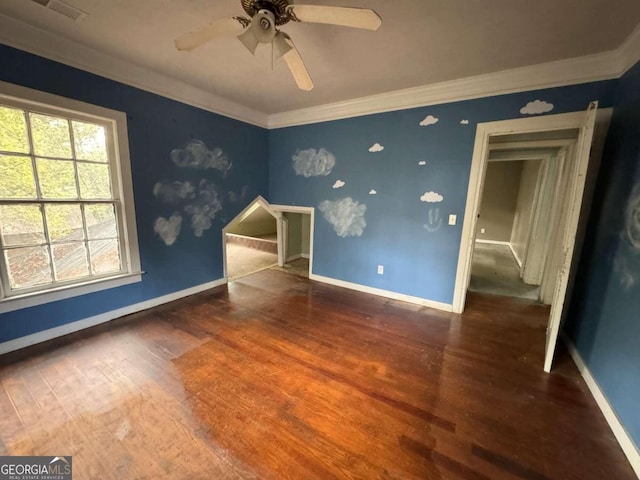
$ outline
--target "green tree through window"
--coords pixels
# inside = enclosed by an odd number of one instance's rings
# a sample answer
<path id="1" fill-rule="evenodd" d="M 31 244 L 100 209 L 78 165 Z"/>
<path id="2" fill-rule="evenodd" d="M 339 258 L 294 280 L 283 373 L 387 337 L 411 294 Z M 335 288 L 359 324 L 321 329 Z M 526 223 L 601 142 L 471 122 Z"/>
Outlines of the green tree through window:
<path id="1" fill-rule="evenodd" d="M 18 293 L 82 282 L 123 271 L 122 244 L 118 226 L 118 199 L 114 196 L 106 129 L 105 125 L 67 116 L 52 115 L 0 103 L 0 246 L 2 250 L 3 284 L 8 283 L 10 291 Z"/>

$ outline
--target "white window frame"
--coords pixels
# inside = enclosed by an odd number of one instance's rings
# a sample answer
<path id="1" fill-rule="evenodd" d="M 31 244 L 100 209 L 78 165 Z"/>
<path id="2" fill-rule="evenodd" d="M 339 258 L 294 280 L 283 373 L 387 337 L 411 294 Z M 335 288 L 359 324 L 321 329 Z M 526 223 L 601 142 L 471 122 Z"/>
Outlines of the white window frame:
<path id="1" fill-rule="evenodd" d="M 114 275 L 88 279 L 74 283 L 30 292 L 9 294 L 9 286 L 3 284 L 7 275 L 0 275 L 0 314 L 42 304 L 135 283 L 142 280 L 137 232 L 129 150 L 127 120 L 125 113 L 48 93 L 0 81 L 0 103 L 8 106 L 32 110 L 46 114 L 70 117 L 78 120 L 91 121 L 107 126 L 107 145 L 114 158 L 109 161 L 114 198 L 122 204 L 119 214 L 118 227 L 121 246 L 123 270 Z"/>

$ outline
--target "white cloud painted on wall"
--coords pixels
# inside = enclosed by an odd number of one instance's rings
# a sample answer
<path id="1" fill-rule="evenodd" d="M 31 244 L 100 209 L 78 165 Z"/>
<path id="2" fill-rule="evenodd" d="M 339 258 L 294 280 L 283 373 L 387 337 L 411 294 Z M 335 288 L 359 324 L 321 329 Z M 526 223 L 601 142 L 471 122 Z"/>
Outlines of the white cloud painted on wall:
<path id="1" fill-rule="evenodd" d="M 424 161 L 419 161 L 418 164 L 420 166 L 425 166 L 427 162 L 423 160 Z"/>
<path id="2" fill-rule="evenodd" d="M 231 168 L 231 163 L 228 157 L 221 148 L 217 148 L 209 149 L 203 141 L 196 139 L 192 139 L 182 148 L 175 149 L 170 152 L 171 159 L 175 165 L 182 168 L 207 169 L 215 169 L 225 173 Z"/>
<path id="3" fill-rule="evenodd" d="M 429 232 L 434 232 L 439 231 L 443 224 L 443 220 L 440 215 L 439 208 L 430 208 L 428 214 L 427 223 L 422 226 Z"/>
<path id="4" fill-rule="evenodd" d="M 627 258 L 620 253 L 615 256 L 613 265 L 615 271 L 618 275 L 620 283 L 625 290 L 631 289 L 636 283 L 636 274 L 631 267 Z"/>
<path id="5" fill-rule="evenodd" d="M 182 223 L 182 217 L 179 213 L 175 213 L 168 219 L 161 217 L 157 218 L 154 223 L 154 232 L 159 235 L 163 242 L 168 246 L 170 246 L 174 244 L 180 232 Z"/>
<path id="6" fill-rule="evenodd" d="M 215 184 L 209 182 L 203 178 L 198 187 L 198 195 L 193 204 L 186 206 L 184 210 L 190 217 L 190 223 L 196 237 L 201 237 L 205 231 L 212 227 L 212 222 L 215 218 L 217 213 L 222 210 L 222 204 L 217 191 Z"/>
<path id="7" fill-rule="evenodd" d="M 424 127 L 436 124 L 436 123 L 440 120 L 432 115 L 429 115 L 423 119 L 419 124 L 419 125 Z"/>
<path id="8" fill-rule="evenodd" d="M 520 113 L 524 115 L 535 115 L 549 112 L 554 109 L 554 105 L 548 102 L 539 100 L 534 101 L 530 102 L 522 108 L 521 107 Z"/>
<path id="9" fill-rule="evenodd" d="M 469 120 L 465 119 L 464 119 L 460 121 L 460 124 L 464 125 L 468 125 L 470 123 Z"/>
<path id="10" fill-rule="evenodd" d="M 361 236 L 366 226 L 365 214 L 367 207 L 349 197 L 335 201 L 325 200 L 319 204 L 319 208 L 325 218 L 332 226 L 337 235 L 344 238 L 351 236 Z"/>
<path id="11" fill-rule="evenodd" d="M 377 191 L 375 189 L 371 189 L 369 192 L 369 195 L 377 195 Z"/>
<path id="12" fill-rule="evenodd" d="M 380 152 L 384 150 L 384 145 L 383 147 L 380 143 L 376 143 L 369 148 L 369 152 L 374 153 Z"/>
<path id="13" fill-rule="evenodd" d="M 430 192 L 425 192 L 420 198 L 421 202 L 432 203 L 438 203 L 443 201 L 444 197 L 438 193 L 433 191 L 428 191 Z"/>
<path id="14" fill-rule="evenodd" d="M 171 181 L 173 182 L 164 181 L 162 182 L 157 182 L 153 188 L 153 193 L 155 197 L 165 203 L 178 203 L 185 200 L 190 200 L 195 198 L 196 190 L 194 185 L 188 181 Z"/>
<path id="15" fill-rule="evenodd" d="M 628 290 L 637 284 L 640 258 L 640 183 L 632 191 L 625 213 L 625 222 L 624 229 L 622 233 L 624 244 L 618 251 L 614 259 L 614 269 L 618 275 L 621 284 L 625 290 Z"/>
<path id="16" fill-rule="evenodd" d="M 629 203 L 626 210 L 625 231 L 626 239 L 634 250 L 638 253 L 640 253 L 640 184 L 633 189 Z"/>
<path id="17" fill-rule="evenodd" d="M 231 191 L 227 193 L 227 197 L 230 202 L 235 202 L 233 203 L 240 201 L 245 200 L 247 196 L 249 187 L 248 185 L 243 185 L 239 192 L 240 193 L 238 193 Z"/>
<path id="18" fill-rule="evenodd" d="M 311 148 L 304 150 L 297 150 L 292 157 L 293 167 L 297 175 L 301 175 L 305 177 L 324 176 L 328 175 L 332 170 L 336 163 L 336 159 L 334 155 L 323 147 L 318 150 Z"/>
<path id="19" fill-rule="evenodd" d="M 345 182 L 341 180 L 336 180 L 332 187 L 333 189 L 337 189 L 341 188 L 345 186 Z"/>

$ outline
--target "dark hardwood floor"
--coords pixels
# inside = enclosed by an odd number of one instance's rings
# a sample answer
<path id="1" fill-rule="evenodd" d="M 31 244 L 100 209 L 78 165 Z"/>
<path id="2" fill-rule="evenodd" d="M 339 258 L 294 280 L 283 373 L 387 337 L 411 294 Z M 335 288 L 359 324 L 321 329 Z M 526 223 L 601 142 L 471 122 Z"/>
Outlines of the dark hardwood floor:
<path id="1" fill-rule="evenodd" d="M 542 372 L 544 334 L 548 309 L 525 301 L 471 294 L 465 315 L 454 315 L 315 283 L 294 275 L 268 269 L 221 288 L 25 350 L 0 357 L 0 455 L 73 455 L 74 479 L 338 479 L 576 479 L 635 479 L 634 474 L 569 356 L 562 352 L 552 375 Z"/>

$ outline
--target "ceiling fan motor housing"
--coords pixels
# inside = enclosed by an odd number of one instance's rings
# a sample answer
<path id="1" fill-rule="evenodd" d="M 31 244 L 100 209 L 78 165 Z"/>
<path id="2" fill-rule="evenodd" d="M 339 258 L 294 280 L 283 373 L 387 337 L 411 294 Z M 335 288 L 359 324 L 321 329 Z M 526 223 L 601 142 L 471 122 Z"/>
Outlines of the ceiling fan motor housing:
<path id="1" fill-rule="evenodd" d="M 251 32 L 260 43 L 271 43 L 276 33 L 275 24 L 275 19 L 273 14 L 271 11 L 264 9 L 260 9 L 253 18 L 252 23 Z"/>
<path id="2" fill-rule="evenodd" d="M 241 0 L 243 8 L 247 14 L 253 17 L 261 10 L 269 10 L 274 16 L 276 26 L 284 25 L 290 21 L 291 17 L 286 8 L 292 3 L 288 0 Z"/>

